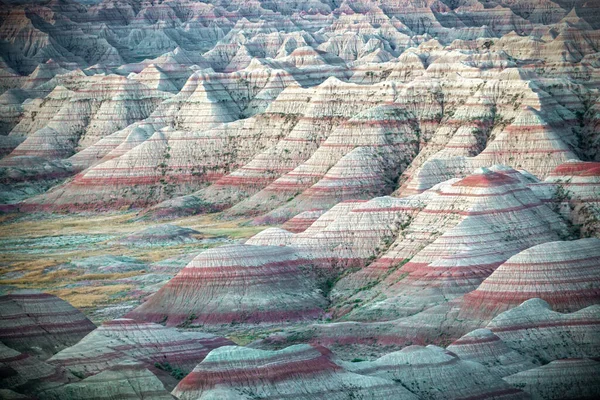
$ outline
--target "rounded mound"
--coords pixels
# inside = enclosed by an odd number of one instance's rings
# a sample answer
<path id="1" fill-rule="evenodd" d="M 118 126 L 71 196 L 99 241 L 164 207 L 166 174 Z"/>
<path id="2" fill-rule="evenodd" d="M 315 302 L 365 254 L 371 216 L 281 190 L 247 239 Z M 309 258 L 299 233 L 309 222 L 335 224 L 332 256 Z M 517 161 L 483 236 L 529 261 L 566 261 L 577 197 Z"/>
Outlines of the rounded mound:
<path id="1" fill-rule="evenodd" d="M 513 256 L 499 267 L 474 291 L 465 296 L 466 309 L 475 310 L 492 316 L 514 307 L 531 298 L 540 298 L 548 302 L 555 311 L 574 311 L 600 302 L 600 239 L 590 238 L 569 242 L 551 242 L 532 247 Z"/>
<path id="2" fill-rule="evenodd" d="M 317 318 L 321 313 L 326 301 L 318 289 L 310 272 L 310 263 L 296 254 L 293 249 L 280 246 L 231 245 L 207 250 L 196 257 L 170 281 L 145 303 L 127 315 L 131 318 L 149 321 L 165 321 L 169 325 L 198 323 L 205 324 L 225 324 L 271 322 Z"/>

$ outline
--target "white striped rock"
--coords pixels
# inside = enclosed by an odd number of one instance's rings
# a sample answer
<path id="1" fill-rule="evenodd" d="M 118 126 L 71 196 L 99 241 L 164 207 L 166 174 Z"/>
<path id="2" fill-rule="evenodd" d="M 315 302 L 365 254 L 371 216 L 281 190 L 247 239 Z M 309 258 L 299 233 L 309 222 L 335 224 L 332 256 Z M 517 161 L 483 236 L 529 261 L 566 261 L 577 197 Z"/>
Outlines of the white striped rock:
<path id="1" fill-rule="evenodd" d="M 293 249 L 279 246 L 230 245 L 207 250 L 201 253 L 155 294 L 139 307 L 128 313 L 126 317 L 138 320 L 158 322 L 164 321 L 171 326 L 182 324 L 218 325 L 231 324 L 282 323 L 286 321 L 308 320 L 320 317 L 327 303 L 320 291 L 311 269 L 310 261 L 299 256 Z"/>
<path id="2" fill-rule="evenodd" d="M 97 327 L 80 311 L 61 299 L 52 295 L 35 291 L 23 290 L 8 295 L 0 296 L 0 340 L 6 345 L 18 351 L 41 355 L 47 357 L 63 349 L 76 343 L 82 338 Z"/>
<path id="3" fill-rule="evenodd" d="M 511 348 L 526 356 L 545 363 L 558 359 L 569 358 L 595 357 L 598 353 L 600 344 L 598 326 L 600 322 L 599 305 L 590 306 L 575 312 L 562 314 L 551 310 L 548 304 L 540 299 L 532 299 L 526 301 L 520 306 L 505 312 L 493 319 L 487 326 L 498 337 Z"/>
<path id="4" fill-rule="evenodd" d="M 368 377 L 347 371 L 332 361 L 330 352 L 326 348 L 306 345 L 296 345 L 277 351 L 266 351 L 234 346 L 228 346 L 212 351 L 173 391 L 174 395 L 183 400 L 200 398 L 204 399 L 217 398 L 225 390 L 227 395 L 236 398 L 257 398 L 324 399 L 350 399 L 358 397 L 366 399 L 388 398 L 401 399 L 415 399 L 419 398 L 394 381 L 373 377 Z"/>
<path id="5" fill-rule="evenodd" d="M 531 395 L 531 399 L 570 399 L 597 398 L 600 394 L 600 385 L 597 378 L 600 371 L 600 362 L 589 359 L 565 359 L 555 361 L 543 366 L 518 373 L 504 378 L 504 380 L 513 386 L 521 389 Z"/>
<path id="6" fill-rule="evenodd" d="M 532 247 L 510 258 L 496 269 L 476 290 L 466 295 L 464 305 L 467 315 L 470 309 L 476 314 L 494 316 L 508 309 L 518 306 L 524 301 L 531 298 L 540 298 L 549 303 L 554 310 L 564 312 L 572 312 L 596 304 L 600 304 L 600 239 L 590 238 L 567 242 L 558 241 L 546 243 Z"/>
<path id="7" fill-rule="evenodd" d="M 139 363 L 159 376 L 165 385 L 173 387 L 176 382 L 175 377 L 169 374 L 174 370 L 178 370 L 183 375 L 188 373 L 214 348 L 233 343 L 223 338 L 199 332 L 187 332 L 181 333 L 174 329 L 151 323 L 140 323 L 130 319 L 116 319 L 105 323 L 76 344 L 56 354 L 48 360 L 49 364 L 63 368 L 78 376 L 83 377 L 94 375 L 117 366 L 121 366 L 133 362 Z"/>
<path id="8" fill-rule="evenodd" d="M 480 364 L 472 361 L 465 361 L 439 347 L 433 346 L 409 346 L 400 351 L 390 353 L 373 361 L 353 362 L 345 362 L 344 366 L 353 371 L 361 374 L 389 379 L 399 383 L 422 399 L 496 398 L 509 399 L 524 399 L 529 398 L 522 391 L 511 387 L 499 378 L 489 374 L 488 370 Z"/>

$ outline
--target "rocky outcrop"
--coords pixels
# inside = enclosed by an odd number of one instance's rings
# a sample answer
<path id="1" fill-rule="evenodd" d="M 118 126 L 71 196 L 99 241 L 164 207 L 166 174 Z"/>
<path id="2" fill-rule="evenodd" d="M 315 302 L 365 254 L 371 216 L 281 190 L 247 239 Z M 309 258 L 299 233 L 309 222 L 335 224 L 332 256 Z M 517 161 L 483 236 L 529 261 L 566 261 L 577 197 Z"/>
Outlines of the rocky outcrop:
<path id="1" fill-rule="evenodd" d="M 600 394 L 600 389 L 597 377 L 600 370 L 600 363 L 596 361 L 588 359 L 567 359 L 554 361 L 543 366 L 518 373 L 503 379 L 511 385 L 520 388 L 525 392 L 530 394 L 532 399 L 569 399 L 594 398 Z"/>
<path id="2" fill-rule="evenodd" d="M 158 379 L 149 371 L 138 365 L 126 365 L 116 367 L 85 379 L 80 382 L 69 384 L 55 389 L 49 390 L 43 393 L 44 398 L 55 400 L 61 399 L 110 399 L 121 398 L 161 400 L 172 400 L 173 398 Z"/>
<path id="3" fill-rule="evenodd" d="M 474 330 L 465 335 L 448 346 L 446 350 L 455 354 L 462 360 L 469 361 L 473 361 L 483 365 L 491 372 L 498 377 L 505 377 L 523 371 L 535 368 L 537 365 L 535 360 L 529 358 L 510 348 L 496 335 L 487 328 Z"/>
<path id="4" fill-rule="evenodd" d="M 480 364 L 472 361 L 465 361 L 439 347 L 431 346 L 424 347 L 418 346 L 409 346 L 398 352 L 393 352 L 375 360 L 344 364 L 352 371 L 363 374 L 393 380 L 417 395 L 419 398 L 430 399 L 489 398 L 523 399 L 528 398 L 521 390 L 512 387 L 501 379 L 489 374 L 488 370 Z"/>
<path id="5" fill-rule="evenodd" d="M 303 258 L 289 248 L 269 246 L 231 245 L 208 250 L 201 253 L 153 296 L 126 316 L 130 318 L 147 321 L 164 321 L 171 326 L 182 324 L 186 325 L 195 324 L 211 325 L 234 324 L 279 323 L 287 321 L 307 320 L 319 317 L 327 303 L 317 287 L 316 280 L 310 270 L 310 261 Z"/>
<path id="6" fill-rule="evenodd" d="M 16 351 L 0 343 L 0 368 L 2 372 L 0 383 L 4 389 L 10 389 L 20 393 L 31 395 L 58 387 L 77 380 L 75 376 L 69 373 L 63 368 L 51 365 L 40 360 L 34 356 Z"/>
<path id="7" fill-rule="evenodd" d="M 600 163 L 594 162 L 581 162 L 573 161 L 558 166 L 544 181 L 553 185 L 553 199 L 556 204 L 558 211 L 570 220 L 580 230 L 580 234 L 585 237 L 597 236 L 600 229 L 599 219 L 600 215 Z"/>
<path id="8" fill-rule="evenodd" d="M 19 292 L 0 299 L 2 369 L 3 397 L 76 398 L 170 398 L 165 388 L 182 398 L 497 398 L 592 397 L 597 393 L 594 377 L 598 338 L 600 198 L 598 164 L 600 61 L 599 7 L 592 1 L 537 0 L 223 1 L 56 0 L 40 2 L 11 1 L 0 9 L 0 198 L 1 211 L 48 212 L 140 211 L 130 223 L 145 225 L 99 243 L 91 255 L 78 252 L 43 270 L 44 280 L 65 275 L 74 279 L 64 289 L 104 285 L 115 273 L 131 300 L 91 312 L 103 319 L 130 310 L 126 318 L 108 322 L 97 330 L 81 313 L 51 296 Z M 245 225 L 273 224 L 241 244 L 208 249 L 214 242 L 183 226 L 232 226 L 223 219 L 243 219 Z M 220 212 L 218 216 L 185 218 L 173 225 L 145 226 L 146 219 L 168 219 Z M 98 229 L 108 231 L 130 214 L 107 218 Z M 250 347 L 230 347 L 229 340 L 197 332 L 201 330 L 226 335 Z M 22 216 L 6 216 L 7 224 L 20 224 Z M 103 278 L 78 280 L 80 271 Z"/>
<path id="9" fill-rule="evenodd" d="M 145 86 L 126 78 L 113 75 L 86 78 L 85 75 L 74 89 L 57 86 L 48 96 L 49 104 L 42 99 L 27 105 L 25 118 L 13 129 L 14 134 L 26 134 L 27 138 L 7 157 L 26 156 L 34 156 L 50 159 L 66 158 L 81 149 L 88 147 L 104 137 L 131 124 L 136 121 L 148 117 L 166 97 L 150 90 Z"/>
<path id="10" fill-rule="evenodd" d="M 388 231 L 382 231 L 365 256 L 374 255 L 377 261 L 338 282 L 334 289 L 351 299 L 362 299 L 370 302 L 349 314 L 350 318 L 367 320 L 392 319 L 413 314 L 463 295 L 473 290 L 499 266 L 513 255 L 536 244 L 557 240 L 567 233 L 565 224 L 535 193 L 518 180 L 502 171 L 484 169 L 461 180 L 451 180 L 437 186 L 419 196 L 410 197 L 394 206 L 387 206 L 391 212 L 387 216 Z M 357 208 L 349 214 L 358 213 Z"/>
<path id="11" fill-rule="evenodd" d="M 48 360 L 49 364 L 63 368 L 82 378 L 98 374 L 104 371 L 114 370 L 132 363 L 140 364 L 157 375 L 167 387 L 173 387 L 176 382 L 192 370 L 212 349 L 233 343 L 224 338 L 198 332 L 187 332 L 181 333 L 174 329 L 151 323 L 140 323 L 130 319 L 116 319 L 105 323 L 76 344 L 56 354 Z"/>
<path id="12" fill-rule="evenodd" d="M 284 223 L 282 227 L 286 230 L 293 233 L 299 233 L 304 231 L 308 228 L 313 225 L 315 221 L 325 213 L 325 210 L 309 210 L 300 213 L 296 215 Z"/>
<path id="13" fill-rule="evenodd" d="M 71 346 L 97 327 L 79 311 L 68 303 L 52 295 L 33 291 L 19 291 L 8 295 L 0 296 L 0 321 L 2 321 L 0 331 L 0 340 L 6 345 L 17 351 L 32 354 L 38 354 L 45 358 L 67 347 Z"/>
<path id="14" fill-rule="evenodd" d="M 526 301 L 520 306 L 499 315 L 486 326 L 505 343 L 511 348 L 526 356 L 543 363 L 566 358 L 581 358 L 594 357 L 598 352 L 598 332 L 597 327 L 599 322 L 598 305 L 588 307 L 573 313 L 565 314 L 553 311 L 547 303 L 540 299 L 532 299 Z"/>
<path id="15" fill-rule="evenodd" d="M 489 317 L 514 307 L 531 298 L 540 298 L 546 301 L 555 311 L 572 312 L 600 302 L 600 283 L 596 281 L 600 273 L 596 269 L 600 267 L 600 240 L 595 238 L 566 242 L 551 242 L 532 247 L 510 258 L 496 269 L 477 289 L 465 296 L 465 315 L 471 310 L 475 313 Z"/>
<path id="16" fill-rule="evenodd" d="M 270 397 L 276 398 L 307 399 L 317 398 L 348 399 L 357 396 L 372 398 L 390 397 L 400 399 L 416 399 L 417 397 L 406 389 L 392 381 L 374 377 L 369 377 L 349 372 L 333 362 L 329 351 L 322 347 L 314 347 L 307 345 L 296 345 L 277 351 L 270 351 L 228 346 L 215 350 L 186 377 L 179 384 L 172 393 L 181 399 L 191 399 L 228 398 L 222 396 L 224 391 L 235 398 Z"/>

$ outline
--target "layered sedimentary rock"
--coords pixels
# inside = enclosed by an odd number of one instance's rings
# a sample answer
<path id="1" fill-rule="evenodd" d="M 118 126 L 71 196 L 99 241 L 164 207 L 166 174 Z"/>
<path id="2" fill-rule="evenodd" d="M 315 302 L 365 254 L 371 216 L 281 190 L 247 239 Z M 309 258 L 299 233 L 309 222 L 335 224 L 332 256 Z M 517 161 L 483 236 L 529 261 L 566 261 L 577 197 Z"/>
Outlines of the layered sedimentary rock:
<path id="1" fill-rule="evenodd" d="M 558 166 L 547 178 L 545 182 L 552 184 L 554 188 L 554 200 L 559 208 L 560 212 L 572 221 L 575 226 L 579 227 L 582 236 L 598 236 L 600 226 L 598 222 L 600 199 L 600 164 L 596 162 L 581 162 L 573 161 Z"/>
<path id="2" fill-rule="evenodd" d="M 314 347 L 307 345 L 296 345 L 277 351 L 269 351 L 229 346 L 215 350 L 187 376 L 179 384 L 173 392 L 179 399 L 214 398 L 228 398 L 220 397 L 224 391 L 234 398 L 270 397 L 277 398 L 309 399 L 316 398 L 347 399 L 357 396 L 365 398 L 378 398 L 417 399 L 415 395 L 392 381 L 374 377 L 369 377 L 349 372 L 333 362 L 329 351 L 322 347 Z"/>
<path id="3" fill-rule="evenodd" d="M 393 352 L 375 360 L 356 363 L 345 363 L 352 371 L 366 375 L 389 379 L 399 383 L 420 398 L 431 399 L 488 398 L 522 399 L 529 398 L 520 390 L 512 387 L 498 377 L 489 374 L 488 370 L 480 364 L 472 361 L 465 361 L 439 347 L 431 346 L 424 347 L 418 346 L 409 346 L 398 352 Z"/>
<path id="4" fill-rule="evenodd" d="M 291 244 L 291 240 L 295 234 L 287 230 L 279 228 L 267 228 L 247 240 L 246 240 L 245 244 L 251 245 L 274 246 L 283 246 Z"/>
<path id="5" fill-rule="evenodd" d="M 526 301 L 520 306 L 505 312 L 493 319 L 487 326 L 498 337 L 511 348 L 526 356 L 545 363 L 558 359 L 594 357 L 598 354 L 599 339 L 600 335 L 597 328 L 600 321 L 597 304 L 575 312 L 563 314 L 558 312 L 552 311 L 549 304 L 540 299 L 532 299 Z"/>
<path id="6" fill-rule="evenodd" d="M 315 221 L 325 213 L 325 210 L 309 210 L 300 213 L 296 215 L 289 220 L 284 223 L 282 227 L 289 232 L 298 233 L 305 231 L 308 227 L 312 226 Z"/>
<path id="7" fill-rule="evenodd" d="M 554 361 L 543 366 L 518 373 L 504 378 L 504 380 L 514 387 L 518 387 L 529 394 L 535 399 L 571 399 L 594 398 L 600 395 L 600 386 L 597 377 L 600 372 L 600 362 L 589 359 L 566 359 Z"/>
<path id="8" fill-rule="evenodd" d="M 328 345 L 339 346 L 361 354 L 377 345 L 401 346 L 412 343 L 444 343 L 446 339 L 454 340 L 474 329 L 485 326 L 498 312 L 517 306 L 524 300 L 536 296 L 535 292 L 524 294 L 515 303 L 493 312 L 475 314 L 485 308 L 485 303 L 469 306 L 469 295 L 495 270 L 520 252 L 535 251 L 535 246 L 545 242 L 558 243 L 553 249 L 577 247 L 595 249 L 593 239 L 570 242 L 555 242 L 569 237 L 568 225 L 553 211 L 548 188 L 529 174 L 502 167 L 494 167 L 489 170 L 482 170 L 461 180 L 453 179 L 419 195 L 402 198 L 385 197 L 357 203 L 341 203 L 325 213 L 303 232 L 294 234 L 278 229 L 269 229 L 251 239 L 249 243 L 291 246 L 312 259 L 320 267 L 331 268 L 334 284 L 330 293 L 336 315 L 346 321 L 365 321 L 316 325 L 292 331 L 290 335 L 273 335 L 273 343 L 293 337 Z M 598 301 L 593 289 L 581 305 L 577 296 L 573 296 L 573 303 L 565 309 L 574 311 Z M 577 279 L 565 279 L 561 273 L 557 273 L 557 283 L 577 285 Z M 577 257 L 575 251 L 566 251 L 565 256 Z M 514 286 L 511 290 L 517 295 L 522 287 Z M 542 261 L 556 253 L 547 252 Z M 559 268 L 554 263 L 547 268 Z M 388 319 L 389 323 L 374 322 Z M 588 271 L 584 263 L 581 271 Z"/>
<path id="9" fill-rule="evenodd" d="M 495 375 L 501 377 L 508 376 L 523 371 L 535 368 L 537 365 L 533 360 L 508 347 L 498 336 L 488 329 L 477 329 L 465 335 L 448 346 L 447 350 L 457 355 L 461 360 L 478 362 L 484 366 Z"/>
<path id="10" fill-rule="evenodd" d="M 187 324 L 273 323 L 279 323 L 289 320 L 314 319 L 321 315 L 326 303 L 310 270 L 310 262 L 297 254 L 293 249 L 276 246 L 231 245 L 208 250 L 200 254 L 154 295 L 139 307 L 128 314 L 129 318 L 148 321 L 165 321 L 168 325 Z"/>
<path id="11" fill-rule="evenodd" d="M 414 157 L 418 149 L 416 122 L 406 110 L 392 106 L 378 106 L 358 114 L 334 130 L 308 160 L 272 183 L 256 196 L 260 196 L 273 207 L 284 201 L 288 202 L 265 216 L 267 220 L 286 220 L 298 212 L 311 209 L 315 204 L 327 209 L 340 201 L 356 199 L 368 199 L 374 196 L 388 194 L 394 189 L 398 175 Z"/>
<path id="12" fill-rule="evenodd" d="M 192 75 L 178 94 L 163 103 L 147 118 L 121 130 L 113 129 L 113 134 L 95 143 L 70 159 L 78 169 L 92 167 L 78 174 L 73 181 L 61 187 L 56 188 L 46 196 L 31 199 L 24 208 L 65 209 L 88 209 L 121 207 L 125 205 L 146 206 L 179 195 L 195 191 L 247 162 L 259 152 L 277 140 L 279 132 L 269 129 L 272 125 L 279 126 L 289 124 L 288 120 L 270 121 L 268 116 L 256 120 L 234 121 L 241 118 L 244 109 L 251 108 L 250 115 L 263 109 L 289 82 L 275 71 L 259 68 L 243 74 L 227 75 L 197 72 Z M 239 100 L 240 93 L 245 94 Z"/>
<path id="13" fill-rule="evenodd" d="M 352 318 L 377 319 L 390 319 L 413 314 L 429 307 L 437 305 L 472 291 L 501 264 L 513 255 L 533 245 L 556 240 L 567 234 L 565 225 L 555 213 L 531 190 L 520 181 L 501 171 L 484 169 L 461 180 L 450 180 L 435 187 L 421 195 L 407 198 L 404 206 L 400 201 L 396 212 L 393 206 L 388 217 L 389 232 L 380 232 L 378 252 L 371 250 L 378 260 L 362 270 L 343 279 L 333 288 L 354 295 L 356 299 L 367 299 L 371 302 L 351 314 Z M 498 247 L 499 240 L 503 246 Z"/>
<path id="14" fill-rule="evenodd" d="M 55 389 L 49 390 L 43 393 L 44 398 L 56 400 L 63 399 L 112 399 L 121 398 L 161 400 L 172 400 L 173 398 L 165 388 L 158 378 L 149 371 L 141 366 L 133 364 L 115 367 L 85 379 L 80 382 L 69 384 Z"/>
<path id="15" fill-rule="evenodd" d="M 48 360 L 49 364 L 62 367 L 80 377 L 86 377 L 134 362 L 142 365 L 159 376 L 167 386 L 174 383 L 168 372 L 179 370 L 184 375 L 190 372 L 212 349 L 233 343 L 226 339 L 212 335 L 199 332 L 187 332 L 181 333 L 174 329 L 151 323 L 142 323 L 129 319 L 117 319 L 105 323 L 76 344 L 56 354 Z"/>
<path id="16" fill-rule="evenodd" d="M 390 85 L 363 86 L 346 83 L 332 77 L 314 89 L 307 108 L 288 136 L 266 151 L 259 155 L 244 167 L 257 179 L 261 179 L 266 187 L 251 197 L 237 204 L 228 211 L 231 215 L 252 214 L 268 211 L 289 199 L 291 195 L 306 188 L 316 182 L 311 175 L 310 165 L 306 166 L 306 171 L 301 171 L 303 163 L 308 163 L 323 141 L 327 140 L 331 135 L 336 136 L 335 128 L 352 117 L 375 106 L 392 100 L 393 90 Z M 318 170 L 323 169 L 321 176 L 355 146 L 344 145 L 343 136 L 338 136 L 342 152 L 323 165 L 323 161 L 328 160 L 327 151 L 323 151 L 324 160 L 320 162 L 314 159 L 314 163 Z M 294 181 L 301 180 L 299 187 L 294 187 Z M 293 182 L 286 184 L 288 174 Z M 364 123 L 368 124 L 369 117 L 365 116 Z M 401 121 L 397 129 L 402 130 Z M 295 168 L 300 168 L 295 176 Z M 373 139 L 367 135 L 366 140 Z"/>
<path id="17" fill-rule="evenodd" d="M 540 298 L 548 302 L 555 311 L 572 312 L 600 302 L 600 291 L 598 279 L 600 275 L 600 240 L 595 238 L 566 242 L 551 242 L 532 247 L 510 258 L 500 266 L 474 291 L 465 296 L 465 314 L 471 310 L 475 313 L 491 316 L 517 306 L 527 299 Z"/>
<path id="18" fill-rule="evenodd" d="M 113 209 L 124 205 L 145 206 L 167 199 L 152 214 L 160 217 L 218 210 L 232 206 L 231 214 L 267 214 L 258 221 L 281 221 L 318 204 L 324 210 L 341 199 L 381 195 L 397 188 L 396 173 L 404 170 L 415 155 L 404 150 L 394 159 L 363 133 L 360 149 L 327 147 L 348 136 L 345 145 L 353 144 L 352 119 L 364 119 L 367 109 L 383 104 L 406 111 L 405 118 L 414 137 L 405 137 L 405 144 L 420 153 L 402 175 L 399 195 L 421 192 L 448 178 L 465 175 L 478 167 L 501 163 L 527 170 L 543 178 L 558 164 L 585 154 L 577 114 L 585 112 L 585 79 L 573 84 L 555 77 L 537 81 L 535 76 L 522 68 L 503 50 L 490 47 L 494 44 L 464 36 L 445 48 L 442 40 L 409 39 L 411 28 L 386 17 L 387 11 L 372 5 L 338 16 L 342 21 L 333 31 L 325 30 L 322 35 L 296 34 L 286 21 L 284 32 L 274 33 L 281 27 L 270 22 L 264 25 L 244 21 L 202 60 L 183 56 L 181 67 L 193 72 L 179 94 L 164 102 L 143 124 L 154 126 L 141 136 L 131 136 L 137 122 L 73 158 L 79 167 L 93 165 L 109 148 L 121 147 L 108 162 L 67 187 L 31 202 L 31 207 L 96 208 L 102 203 Z M 274 137 L 262 147 L 253 137 L 253 154 L 217 162 L 230 152 L 228 143 L 220 143 L 204 152 L 187 152 L 182 157 L 165 160 L 165 141 L 188 140 L 202 142 L 205 130 L 220 122 L 229 122 L 256 114 L 289 122 L 281 137 Z M 323 59 L 319 67 L 336 66 L 335 53 L 371 61 L 370 79 L 355 86 L 336 73 L 319 71 L 331 79 L 314 78 L 314 71 L 299 61 L 303 57 Z M 153 78 L 145 81 L 160 95 L 160 83 L 169 81 L 160 74 L 176 55 L 168 53 L 162 61 L 157 59 L 123 68 L 141 76 L 145 68 Z M 286 48 L 293 54 L 307 47 L 291 50 L 300 40 L 331 52 L 279 57 L 270 46 Z M 378 16 L 379 30 L 367 29 L 374 20 L 355 21 L 368 10 Z M 401 54 L 398 63 L 373 56 L 385 52 L 396 56 L 407 46 L 415 47 Z M 174 138 L 151 136 L 166 125 L 177 130 Z M 163 145 L 146 145 L 142 151 L 132 148 L 151 137 Z M 413 77 L 412 70 L 395 73 L 403 65 L 422 65 Z M 129 178 L 137 187 L 129 191 L 117 183 Z M 357 39 L 347 33 L 356 29 L 370 31 Z M 200 163 L 211 171 L 192 170 L 189 165 Z M 143 159 L 144 171 L 130 167 Z M 214 72 L 208 65 L 232 71 L 227 73 Z M 214 186 L 191 193 L 212 182 Z M 593 46 L 580 51 L 587 53 L 595 51 Z M 315 88 L 298 88 L 295 82 Z M 427 11 L 427 20 L 437 16 Z M 321 118 L 321 125 L 309 119 Z M 111 173 L 106 170 L 120 168 L 119 172 Z M 543 40 L 553 40 L 550 32 Z M 137 83 L 135 75 L 127 79 Z M 334 104 L 341 101 L 343 109 Z"/>
<path id="19" fill-rule="evenodd" d="M 74 376 L 64 370 L 63 368 L 51 365 L 40 360 L 34 356 L 16 351 L 0 343 L 0 369 L 2 369 L 2 375 L 0 382 L 3 388 L 30 395 L 31 395 L 78 380 Z"/>
<path id="20" fill-rule="evenodd" d="M 30 104 L 26 110 L 26 118 L 13 129 L 14 134 L 25 133 L 28 138 L 7 157 L 34 156 L 50 159 L 65 158 L 75 153 L 76 150 L 87 147 L 100 139 L 141 119 L 148 117 L 152 112 L 166 97 L 150 90 L 146 86 L 119 76 L 111 75 L 97 78 L 83 78 L 80 86 L 70 90 L 58 85 L 49 95 L 50 104 L 45 104 L 44 99 L 39 101 L 39 111 L 43 112 L 38 120 L 38 111 Z"/>
<path id="21" fill-rule="evenodd" d="M 95 329 L 95 325 L 78 310 L 66 302 L 52 295 L 33 291 L 21 291 L 0 297 L 0 320 L 2 321 L 0 331 L 0 340 L 6 345 L 18 351 L 41 355 L 46 357 L 74 344 L 86 335 Z"/>
<path id="22" fill-rule="evenodd" d="M 7 135 L 21 119 L 23 112 L 22 102 L 27 98 L 27 94 L 25 91 L 17 89 L 9 89 L 0 95 L 0 135 Z M 9 152 L 3 149 L 0 155 L 3 156 Z"/>
<path id="23" fill-rule="evenodd" d="M 2 307 L 4 354 L 1 377 L 11 391 L 0 396 L 43 395 L 52 398 L 166 398 L 178 379 L 198 365 L 174 392 L 184 398 L 455 398 L 594 397 L 597 368 L 584 358 L 598 359 L 598 239 L 576 239 L 599 235 L 599 167 L 600 9 L 594 1 L 520 0 L 242 1 L 64 1 L 10 2 L 0 9 L 0 153 L 0 200 L 2 211 L 88 211 L 145 208 L 138 218 L 169 218 L 224 211 L 219 217 L 252 219 L 252 224 L 284 224 L 261 231 L 242 245 L 212 249 L 197 255 L 183 254 L 153 264 L 102 255 L 48 267 L 47 272 L 104 274 L 148 270 L 152 273 L 118 279 L 118 283 L 148 282 L 135 296 L 153 294 L 126 319 L 113 321 L 95 330 L 83 316 L 54 299 L 30 311 L 9 296 Z M 163 244 L 192 248 L 199 232 L 159 225 L 107 243 L 146 260 Z M 204 358 L 210 349 L 231 342 L 192 331 L 199 325 L 246 340 L 271 335 L 247 348 L 221 347 Z M 367 358 L 374 361 L 343 363 L 321 347 L 297 346 L 278 351 L 263 351 L 299 342 L 328 345 L 344 359 Z M 49 362 L 34 365 L 30 351 L 46 358 L 60 350 Z M 58 363 L 86 379 L 76 384 Z M 408 346 L 434 344 L 449 348 Z"/>

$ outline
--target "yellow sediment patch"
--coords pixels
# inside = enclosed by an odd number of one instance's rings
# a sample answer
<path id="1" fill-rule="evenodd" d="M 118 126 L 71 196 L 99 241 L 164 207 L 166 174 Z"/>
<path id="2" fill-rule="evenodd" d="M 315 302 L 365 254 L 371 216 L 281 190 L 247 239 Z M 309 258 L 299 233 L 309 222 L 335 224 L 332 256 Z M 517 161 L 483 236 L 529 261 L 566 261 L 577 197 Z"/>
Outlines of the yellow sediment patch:
<path id="1" fill-rule="evenodd" d="M 114 295 L 137 288 L 134 284 L 110 284 L 119 279 L 142 275 L 143 271 L 101 274 L 80 269 L 76 270 L 63 269 L 44 273 L 49 268 L 78 259 L 104 255 L 129 256 L 148 263 L 156 262 L 188 253 L 201 252 L 207 248 L 222 245 L 219 241 L 204 244 L 192 243 L 163 247 L 139 247 L 114 244 L 108 241 L 95 244 L 83 244 L 70 247 L 67 242 L 59 247 L 45 248 L 41 251 L 35 248 L 29 249 L 25 248 L 3 252 L 0 246 L 0 262 L 3 266 L 0 275 L 11 273 L 20 273 L 24 275 L 8 279 L 0 280 L 0 284 L 17 288 L 36 289 L 57 295 L 77 307 L 88 308 L 129 300 L 124 296 Z M 26 220 L 14 215 L 0 216 L 0 240 L 10 240 L 10 244 L 21 239 L 26 240 L 75 235 L 102 235 L 118 237 L 127 235 L 154 225 L 167 223 L 195 229 L 199 232 L 198 239 L 221 237 L 236 239 L 248 238 L 263 230 L 266 226 L 252 226 L 249 219 L 221 220 L 218 214 L 192 216 L 164 222 L 150 221 L 135 221 L 136 214 L 132 212 L 116 212 L 107 214 L 87 215 L 44 215 Z M 64 286 L 90 280 L 90 286 L 70 288 Z M 252 339 L 239 337 L 239 342 Z M 31 241 L 34 247 L 36 241 Z"/>
<path id="2" fill-rule="evenodd" d="M 52 217 L 44 218 L 42 215 L 39 219 L 24 221 L 6 221 L 0 228 L 0 238 L 31 237 L 44 237 L 60 235 L 85 234 L 96 234 L 125 233 L 132 230 L 136 230 L 134 225 L 124 223 L 132 216 L 129 214 L 106 214 L 108 215 L 89 216 L 75 215 Z"/>
<path id="3" fill-rule="evenodd" d="M 133 271 L 129 272 L 119 273 L 114 273 L 100 274 L 102 273 L 80 275 L 73 278 L 74 281 L 97 280 L 116 280 L 135 276 L 142 275 L 146 272 L 144 271 Z"/>
<path id="4" fill-rule="evenodd" d="M 109 304 L 116 301 L 121 302 L 127 300 L 123 298 L 113 300 L 111 297 L 121 292 L 125 292 L 132 289 L 132 285 L 117 284 L 119 285 L 112 285 L 89 287 L 68 288 L 48 291 L 48 293 L 55 295 L 60 298 L 67 301 L 75 307 L 80 308 L 85 308 L 97 306 L 100 304 Z"/>
<path id="5" fill-rule="evenodd" d="M 111 213 L 87 216 L 79 215 L 56 216 L 45 218 L 41 215 L 40 219 L 24 221 L 13 221 L 6 219 L 0 220 L 0 238 L 10 238 L 25 237 L 29 238 L 79 234 L 104 234 L 123 235 L 143 229 L 147 227 L 164 223 L 153 221 L 133 221 L 135 213 Z M 249 237 L 266 228 L 266 226 L 256 226 L 246 225 L 251 219 L 220 220 L 217 214 L 210 214 L 187 217 L 164 222 L 194 229 L 199 231 L 205 236 L 227 236 L 233 238 L 244 238 Z"/>

